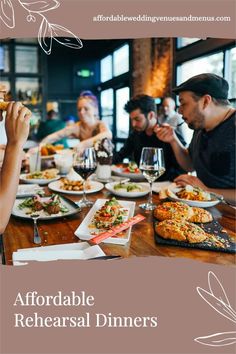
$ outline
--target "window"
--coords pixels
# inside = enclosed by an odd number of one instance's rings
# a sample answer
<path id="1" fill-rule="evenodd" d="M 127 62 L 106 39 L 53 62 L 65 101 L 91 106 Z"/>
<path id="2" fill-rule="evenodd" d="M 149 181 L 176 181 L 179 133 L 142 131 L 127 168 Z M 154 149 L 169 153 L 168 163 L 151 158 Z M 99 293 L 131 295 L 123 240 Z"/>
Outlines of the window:
<path id="1" fill-rule="evenodd" d="M 101 82 L 104 82 L 110 80 L 112 77 L 112 55 L 108 55 L 108 56 L 102 59 L 101 62 L 101 69 L 100 67 L 101 73 Z"/>
<path id="2" fill-rule="evenodd" d="M 120 138 L 127 138 L 129 134 L 129 115 L 126 111 L 125 113 L 124 107 L 127 102 L 129 99 L 130 95 L 130 91 L 129 87 L 123 87 L 125 88 L 118 89 L 116 92 L 116 115 L 117 133 L 117 137 Z"/>
<path id="3" fill-rule="evenodd" d="M 191 77 L 202 73 L 213 73 L 218 75 L 221 76 L 223 75 L 223 52 L 199 58 L 193 60 L 187 61 L 177 67 L 177 85 L 187 80 Z"/>
<path id="4" fill-rule="evenodd" d="M 119 49 L 115 51 L 113 55 L 114 61 L 114 76 L 116 76 L 120 75 L 129 71 L 129 48 L 128 44 L 126 44 Z"/>
<path id="5" fill-rule="evenodd" d="M 6 73 L 10 71 L 9 57 L 9 53 L 8 46 L 4 45 L 2 46 L 0 46 L 0 71 L 5 72 L 7 72 Z"/>
<path id="6" fill-rule="evenodd" d="M 130 45 L 126 44 L 116 50 L 111 54 L 101 59 L 100 64 L 100 81 L 103 83 L 111 79 L 120 75 L 128 72 L 129 70 L 129 46 Z"/>
<path id="7" fill-rule="evenodd" d="M 45 113 L 46 109 L 46 105 L 43 87 L 44 79 L 45 81 L 46 70 L 44 57 L 40 53 L 40 48 L 37 39 L 25 39 L 17 38 L 19 39 L 1 40 L 0 49 L 0 78 L 1 84 L 7 92 L 6 97 L 7 100 L 17 100 L 21 101 L 28 106 L 32 113 L 30 122 L 31 126 L 30 133 L 30 139 L 34 138 L 35 127 L 39 119 L 46 115 Z"/>
<path id="8" fill-rule="evenodd" d="M 229 98 L 236 98 L 236 47 L 235 47 L 231 49 L 227 51 L 226 50 L 225 62 L 226 60 L 225 69 L 226 67 L 225 73 L 225 77 L 226 79 L 229 83 Z"/>
<path id="9" fill-rule="evenodd" d="M 178 38 L 177 41 L 177 47 L 178 49 L 189 45 L 198 41 L 202 39 L 198 38 Z"/>
<path id="10" fill-rule="evenodd" d="M 236 52 L 235 41 L 231 39 L 224 39 L 208 38 L 204 40 L 194 42 L 191 47 L 184 47 L 180 50 L 178 50 L 178 43 L 184 39 L 182 38 L 178 38 L 174 58 L 175 56 L 176 79 L 173 85 L 177 84 L 178 85 L 195 75 L 203 73 L 213 73 L 223 77 L 229 82 L 229 99 L 236 99 Z"/>
<path id="11" fill-rule="evenodd" d="M 101 116 L 103 121 L 107 124 L 111 131 L 113 131 L 113 110 L 114 106 L 113 101 L 113 89 L 108 89 L 101 92 Z"/>
<path id="12" fill-rule="evenodd" d="M 98 88 L 100 92 L 101 116 L 102 120 L 106 123 L 113 133 L 113 140 L 116 150 L 122 146 L 129 133 L 129 116 L 124 110 L 124 106 L 130 98 L 129 79 L 129 44 L 124 42 L 123 40 L 118 40 L 117 47 L 112 49 L 110 53 L 100 60 L 100 84 Z"/>
<path id="13" fill-rule="evenodd" d="M 38 71 L 38 49 L 37 47 L 16 45 L 15 52 L 15 72 L 18 73 L 37 73 Z"/>

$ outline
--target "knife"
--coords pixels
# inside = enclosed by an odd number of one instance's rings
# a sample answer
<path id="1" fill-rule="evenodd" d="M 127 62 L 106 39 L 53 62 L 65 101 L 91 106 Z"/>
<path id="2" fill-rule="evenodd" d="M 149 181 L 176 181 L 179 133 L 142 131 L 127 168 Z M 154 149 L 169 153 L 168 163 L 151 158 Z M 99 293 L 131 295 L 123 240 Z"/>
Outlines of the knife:
<path id="1" fill-rule="evenodd" d="M 86 259 L 89 260 L 107 260 L 116 259 L 123 258 L 119 255 L 106 255 L 104 256 L 100 256 L 92 258 Z"/>

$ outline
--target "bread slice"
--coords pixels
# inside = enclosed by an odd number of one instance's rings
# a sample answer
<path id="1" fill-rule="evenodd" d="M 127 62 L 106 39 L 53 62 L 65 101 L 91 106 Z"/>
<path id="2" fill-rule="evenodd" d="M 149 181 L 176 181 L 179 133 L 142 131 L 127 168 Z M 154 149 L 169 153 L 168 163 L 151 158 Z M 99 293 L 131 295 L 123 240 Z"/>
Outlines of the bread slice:
<path id="1" fill-rule="evenodd" d="M 191 207 L 184 203 L 180 202 L 165 202 L 163 203 L 158 205 L 156 209 L 154 211 L 154 216 L 160 221 L 168 219 L 188 219 L 192 217 L 193 215 L 193 211 Z"/>
<path id="2" fill-rule="evenodd" d="M 193 214 L 188 220 L 189 222 L 198 223 L 207 223 L 212 221 L 213 219 L 211 213 L 206 210 L 205 209 L 196 207 L 192 207 L 193 213 Z"/>
<path id="3" fill-rule="evenodd" d="M 174 219 L 168 219 L 170 220 L 165 220 L 155 225 L 155 230 L 157 234 L 166 239 L 169 239 L 191 243 L 198 243 L 202 242 L 207 239 L 208 235 L 206 232 L 197 225 L 194 224 L 187 221 L 178 220 Z"/>

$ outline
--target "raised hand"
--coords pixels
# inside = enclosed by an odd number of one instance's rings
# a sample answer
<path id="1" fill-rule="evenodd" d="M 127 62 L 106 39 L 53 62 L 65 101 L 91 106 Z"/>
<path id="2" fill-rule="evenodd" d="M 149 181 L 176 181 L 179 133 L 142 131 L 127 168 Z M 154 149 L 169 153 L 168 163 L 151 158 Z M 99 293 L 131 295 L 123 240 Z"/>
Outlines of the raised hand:
<path id="1" fill-rule="evenodd" d="M 29 134 L 29 129 L 30 125 L 29 124 L 31 113 L 30 111 L 19 102 L 10 102 L 10 103 L 7 109 L 5 124 L 6 129 L 6 133 L 9 145 L 15 145 L 15 144 L 19 145 L 23 147 L 23 146 L 26 141 Z"/>

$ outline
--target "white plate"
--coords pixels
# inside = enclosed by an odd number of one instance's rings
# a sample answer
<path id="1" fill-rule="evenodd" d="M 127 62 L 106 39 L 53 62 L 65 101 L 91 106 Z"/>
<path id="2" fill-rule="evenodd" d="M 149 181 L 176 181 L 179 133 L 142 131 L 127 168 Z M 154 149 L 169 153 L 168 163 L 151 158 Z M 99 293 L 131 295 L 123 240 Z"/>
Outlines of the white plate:
<path id="1" fill-rule="evenodd" d="M 172 183 L 167 189 L 167 193 L 169 198 L 173 200 L 183 202 L 193 207 L 200 207 L 204 208 L 211 207 L 217 205 L 220 201 L 221 198 L 224 198 L 220 195 L 216 196 L 214 193 L 210 193 L 212 200 L 208 201 L 198 201 L 182 199 L 177 197 L 176 194 L 178 192 L 182 189 L 182 187 L 178 187 L 175 183 Z"/>
<path id="2" fill-rule="evenodd" d="M 26 178 L 28 174 L 21 174 L 20 176 L 20 180 L 21 180 L 26 183 L 29 184 L 33 184 L 46 185 L 51 182 L 54 181 L 58 180 L 60 177 L 61 176 L 54 177 L 56 178 L 49 179 L 43 178 L 45 179 L 28 179 Z"/>
<path id="3" fill-rule="evenodd" d="M 163 189 L 164 189 L 171 185 L 173 183 L 169 181 L 164 181 L 162 182 L 157 182 L 153 183 L 153 192 L 158 193 Z"/>
<path id="4" fill-rule="evenodd" d="M 70 191 L 60 188 L 61 184 L 60 180 L 53 182 L 51 182 L 48 186 L 49 188 L 54 191 L 67 194 L 76 195 L 82 195 L 83 193 L 83 191 Z M 91 187 L 90 189 L 86 189 L 86 194 L 89 194 L 97 192 L 103 189 L 104 187 L 104 185 L 102 183 L 93 181 L 89 181 L 89 183 Z"/>
<path id="5" fill-rule="evenodd" d="M 128 173 L 123 171 L 124 169 L 124 167 L 119 167 L 115 165 L 112 165 L 111 167 L 111 171 L 116 175 L 122 177 L 129 178 L 135 180 L 145 179 L 142 173 L 141 172 L 139 173 Z"/>
<path id="6" fill-rule="evenodd" d="M 142 191 L 136 192 L 128 192 L 124 189 L 120 189 L 118 190 L 114 189 L 114 186 L 118 184 L 117 182 L 112 182 L 114 183 L 107 183 L 105 186 L 106 189 L 115 195 L 122 197 L 127 197 L 134 198 L 143 196 L 149 193 L 150 189 L 149 185 L 146 183 L 134 183 L 136 184 L 141 187 L 142 187 Z"/>
<path id="7" fill-rule="evenodd" d="M 60 196 L 61 202 L 62 205 L 68 208 L 68 212 L 49 215 L 43 210 L 35 212 L 34 214 L 36 214 L 36 213 L 40 215 L 39 220 L 48 220 L 65 217 L 68 216 L 75 214 L 80 211 L 80 209 L 75 203 L 68 199 L 64 197 Z M 16 199 L 12 210 L 12 215 L 20 218 L 27 219 L 32 219 L 30 215 L 26 214 L 27 208 L 23 209 L 19 209 L 19 204 L 20 204 L 24 201 L 24 197 L 20 199 Z"/>
<path id="8" fill-rule="evenodd" d="M 43 188 L 36 184 L 32 185 L 23 184 L 19 184 L 17 194 L 16 196 L 17 198 L 28 197 L 32 196 L 38 193 L 39 191 L 43 191 Z"/>
<path id="9" fill-rule="evenodd" d="M 78 237 L 82 240 L 89 240 L 95 236 L 94 234 L 91 234 L 91 232 L 98 231 L 100 231 L 95 229 L 90 229 L 89 226 L 90 225 L 94 215 L 105 203 L 108 199 L 98 199 L 89 212 L 86 216 L 85 218 L 78 228 L 76 229 L 75 234 Z M 123 237 L 112 237 L 108 238 L 103 241 L 104 243 L 119 244 L 123 245 L 127 243 L 129 241 L 131 232 L 131 228 L 129 228 Z M 129 212 L 127 218 L 131 218 L 134 214 L 135 206 L 135 202 L 126 201 L 118 200 L 119 204 L 123 207 L 129 210 Z"/>

